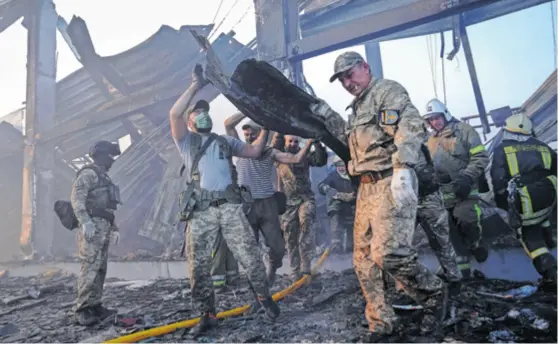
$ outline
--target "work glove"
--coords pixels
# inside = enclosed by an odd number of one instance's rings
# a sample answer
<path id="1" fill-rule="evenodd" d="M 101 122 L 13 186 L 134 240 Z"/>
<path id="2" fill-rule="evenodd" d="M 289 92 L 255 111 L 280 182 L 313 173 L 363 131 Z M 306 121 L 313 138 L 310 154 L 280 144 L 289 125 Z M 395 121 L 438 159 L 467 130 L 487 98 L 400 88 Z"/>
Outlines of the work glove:
<path id="1" fill-rule="evenodd" d="M 473 179 L 465 174 L 461 174 L 452 182 L 452 186 L 453 192 L 456 196 L 462 199 L 467 199 L 472 189 L 473 183 Z"/>
<path id="2" fill-rule="evenodd" d="M 82 232 L 84 236 L 87 240 L 91 239 L 95 234 L 96 232 L 96 228 L 95 224 L 92 221 L 88 221 L 82 225 Z"/>
<path id="3" fill-rule="evenodd" d="M 208 83 L 208 82 L 204 76 L 204 73 L 202 65 L 198 64 L 196 64 L 192 72 L 192 82 L 197 82 L 202 86 Z"/>
<path id="4" fill-rule="evenodd" d="M 347 193 L 339 192 L 332 198 L 345 202 L 351 202 L 353 199 L 354 201 L 354 194 L 352 193 Z"/>
<path id="5" fill-rule="evenodd" d="M 114 245 L 118 245 L 120 238 L 120 236 L 119 231 L 112 231 L 111 236 L 111 243 Z"/>
<path id="6" fill-rule="evenodd" d="M 418 198 L 413 187 L 413 178 L 415 173 L 413 169 L 407 168 L 395 168 L 393 174 L 391 182 L 391 190 L 394 201 L 397 208 L 401 208 L 405 207 L 410 206 L 418 202 Z"/>

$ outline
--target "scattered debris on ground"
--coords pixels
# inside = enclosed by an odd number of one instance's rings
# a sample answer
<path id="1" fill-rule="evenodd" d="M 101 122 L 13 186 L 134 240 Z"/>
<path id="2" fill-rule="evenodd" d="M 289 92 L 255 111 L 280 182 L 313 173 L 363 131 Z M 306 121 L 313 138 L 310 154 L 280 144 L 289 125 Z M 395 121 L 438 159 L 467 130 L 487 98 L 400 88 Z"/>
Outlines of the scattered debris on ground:
<path id="1" fill-rule="evenodd" d="M 72 313 L 76 277 L 57 270 L 30 278 L 4 277 L 0 287 L 0 342 L 98 342 L 151 327 L 170 323 L 198 316 L 191 308 L 189 285 L 187 280 L 162 279 L 139 281 L 106 280 L 103 305 L 119 310 L 119 315 L 90 328 L 75 325 Z M 455 307 L 445 325 L 439 332 L 428 336 L 421 336 L 419 326 L 422 310 L 399 310 L 402 321 L 395 335 L 386 340 L 396 342 L 556 342 L 556 295 L 536 290 L 527 283 L 492 280 L 469 282 L 454 301 Z M 206 337 L 198 338 L 197 342 L 359 342 L 367 330 L 364 318 L 364 302 L 357 279 L 352 269 L 341 273 L 323 272 L 309 285 L 289 296 L 280 303 L 282 315 L 274 324 L 258 315 L 224 319 L 218 328 L 207 333 Z M 243 281 L 238 285 L 219 292 L 217 298 L 219 312 L 251 302 L 251 293 Z M 148 341 L 152 342 L 196 342 L 188 338 L 188 330 L 181 330 Z M 280 276 L 274 288 L 275 292 L 288 286 L 292 282 L 286 277 Z"/>

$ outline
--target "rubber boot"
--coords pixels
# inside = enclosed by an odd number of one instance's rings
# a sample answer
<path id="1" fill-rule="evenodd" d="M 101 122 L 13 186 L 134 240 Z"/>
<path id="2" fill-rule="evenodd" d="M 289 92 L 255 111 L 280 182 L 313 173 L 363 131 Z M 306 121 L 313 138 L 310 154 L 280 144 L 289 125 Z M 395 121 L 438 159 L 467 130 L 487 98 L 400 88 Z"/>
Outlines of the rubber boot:
<path id="1" fill-rule="evenodd" d="M 553 268 L 548 270 L 543 274 L 543 278 L 541 284 L 540 283 L 541 289 L 542 289 L 547 292 L 556 294 L 557 292 L 557 274 L 556 267 Z"/>
<path id="2" fill-rule="evenodd" d="M 75 315 L 75 319 L 78 324 L 84 326 L 90 326 L 95 324 L 99 322 L 99 317 L 95 314 L 93 310 L 88 308 L 88 309 L 81 310 L 76 312 Z"/>
<path id="3" fill-rule="evenodd" d="M 218 323 L 218 319 L 216 317 L 214 312 L 205 312 L 201 315 L 199 323 L 192 328 L 189 332 L 189 335 L 195 338 L 199 336 L 213 328 L 217 327 Z"/>
<path id="4" fill-rule="evenodd" d="M 544 241 L 546 245 L 549 249 L 555 248 L 557 245 L 556 240 L 555 240 L 553 235 L 553 231 L 552 227 L 543 227 L 543 235 Z"/>

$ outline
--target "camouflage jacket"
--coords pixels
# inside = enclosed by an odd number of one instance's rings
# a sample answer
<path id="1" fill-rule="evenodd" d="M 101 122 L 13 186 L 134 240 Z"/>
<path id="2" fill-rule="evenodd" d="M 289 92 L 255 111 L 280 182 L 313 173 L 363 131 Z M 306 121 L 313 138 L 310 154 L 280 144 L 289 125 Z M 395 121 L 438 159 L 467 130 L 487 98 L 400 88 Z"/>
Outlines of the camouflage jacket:
<path id="1" fill-rule="evenodd" d="M 347 125 L 340 115 L 332 111 L 328 112 L 325 119 L 328 130 L 339 139 L 348 144 L 351 156 L 351 160 L 348 166 L 350 175 L 356 176 L 368 171 L 380 171 L 395 167 L 414 167 L 420 159 L 420 147 L 425 132 L 424 123 L 418 111 L 412 103 L 405 88 L 397 82 L 390 80 L 372 78 L 369 86 L 348 106 L 353 109 Z"/>
<path id="2" fill-rule="evenodd" d="M 324 166 L 327 162 L 327 153 L 325 147 L 320 144 L 315 144 L 314 146 L 315 150 L 308 153 L 302 162 L 295 164 L 288 164 L 276 163 L 277 173 L 282 189 L 286 196 L 287 200 L 287 205 L 297 205 L 309 199 L 314 199 L 314 194 L 311 188 L 310 173 L 310 167 L 319 167 Z"/>
<path id="3" fill-rule="evenodd" d="M 429 150 L 433 161 L 438 180 L 441 185 L 441 190 L 444 195 L 444 200 L 447 207 L 454 205 L 457 201 L 452 191 L 452 187 L 451 182 L 455 180 L 461 174 L 466 175 L 473 180 L 473 192 L 477 191 L 480 178 L 484 176 L 485 170 L 489 161 L 488 155 L 478 133 L 468 124 L 453 119 L 442 131 L 430 135 L 427 144 Z"/>
<path id="4" fill-rule="evenodd" d="M 97 173 L 94 169 L 88 168 L 80 172 L 76 177 L 73 183 L 71 193 L 71 204 L 77 219 L 81 225 L 92 220 L 88 210 L 89 209 L 95 206 L 96 199 L 95 190 L 98 190 L 99 184 L 99 177 Z M 101 173 L 105 183 L 112 183 L 112 182 L 108 174 L 100 169 L 96 170 Z M 110 209 L 103 209 L 110 213 L 114 213 L 114 210 Z M 116 228 L 113 224 L 114 229 L 116 230 Z"/>

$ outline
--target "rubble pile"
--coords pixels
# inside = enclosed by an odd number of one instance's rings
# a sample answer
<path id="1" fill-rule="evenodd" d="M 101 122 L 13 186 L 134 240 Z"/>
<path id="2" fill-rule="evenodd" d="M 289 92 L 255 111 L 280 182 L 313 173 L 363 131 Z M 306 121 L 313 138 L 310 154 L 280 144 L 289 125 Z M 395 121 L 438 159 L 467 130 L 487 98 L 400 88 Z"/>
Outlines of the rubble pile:
<path id="1" fill-rule="evenodd" d="M 167 279 L 136 281 L 107 280 L 105 284 L 104 306 L 118 309 L 118 315 L 90 328 L 85 328 L 74 323 L 72 308 L 75 296 L 75 276 L 56 271 L 29 278 L 4 276 L 0 282 L 0 342 L 98 342 L 136 331 L 198 316 L 191 308 L 189 285 L 187 280 L 173 280 Z M 421 310 L 399 310 L 402 321 L 394 336 L 386 340 L 396 342 L 556 342 L 556 297 L 554 293 L 546 293 L 527 283 L 492 280 L 471 281 L 465 285 L 459 297 L 455 299 L 446 324 L 439 332 L 423 337 L 418 326 Z M 288 296 L 280 304 L 283 315 L 273 324 L 261 315 L 239 317 L 222 320 L 218 328 L 207 333 L 206 337 L 198 338 L 198 342 L 359 342 L 368 329 L 364 317 L 364 302 L 357 279 L 352 269 L 341 273 L 323 272 L 308 285 Z M 244 281 L 217 294 L 218 311 L 226 310 L 252 302 L 252 297 Z M 188 337 L 188 330 L 181 329 L 173 333 L 147 340 L 151 342 L 197 342 Z M 277 279 L 274 292 L 287 287 L 292 281 L 282 276 Z"/>

